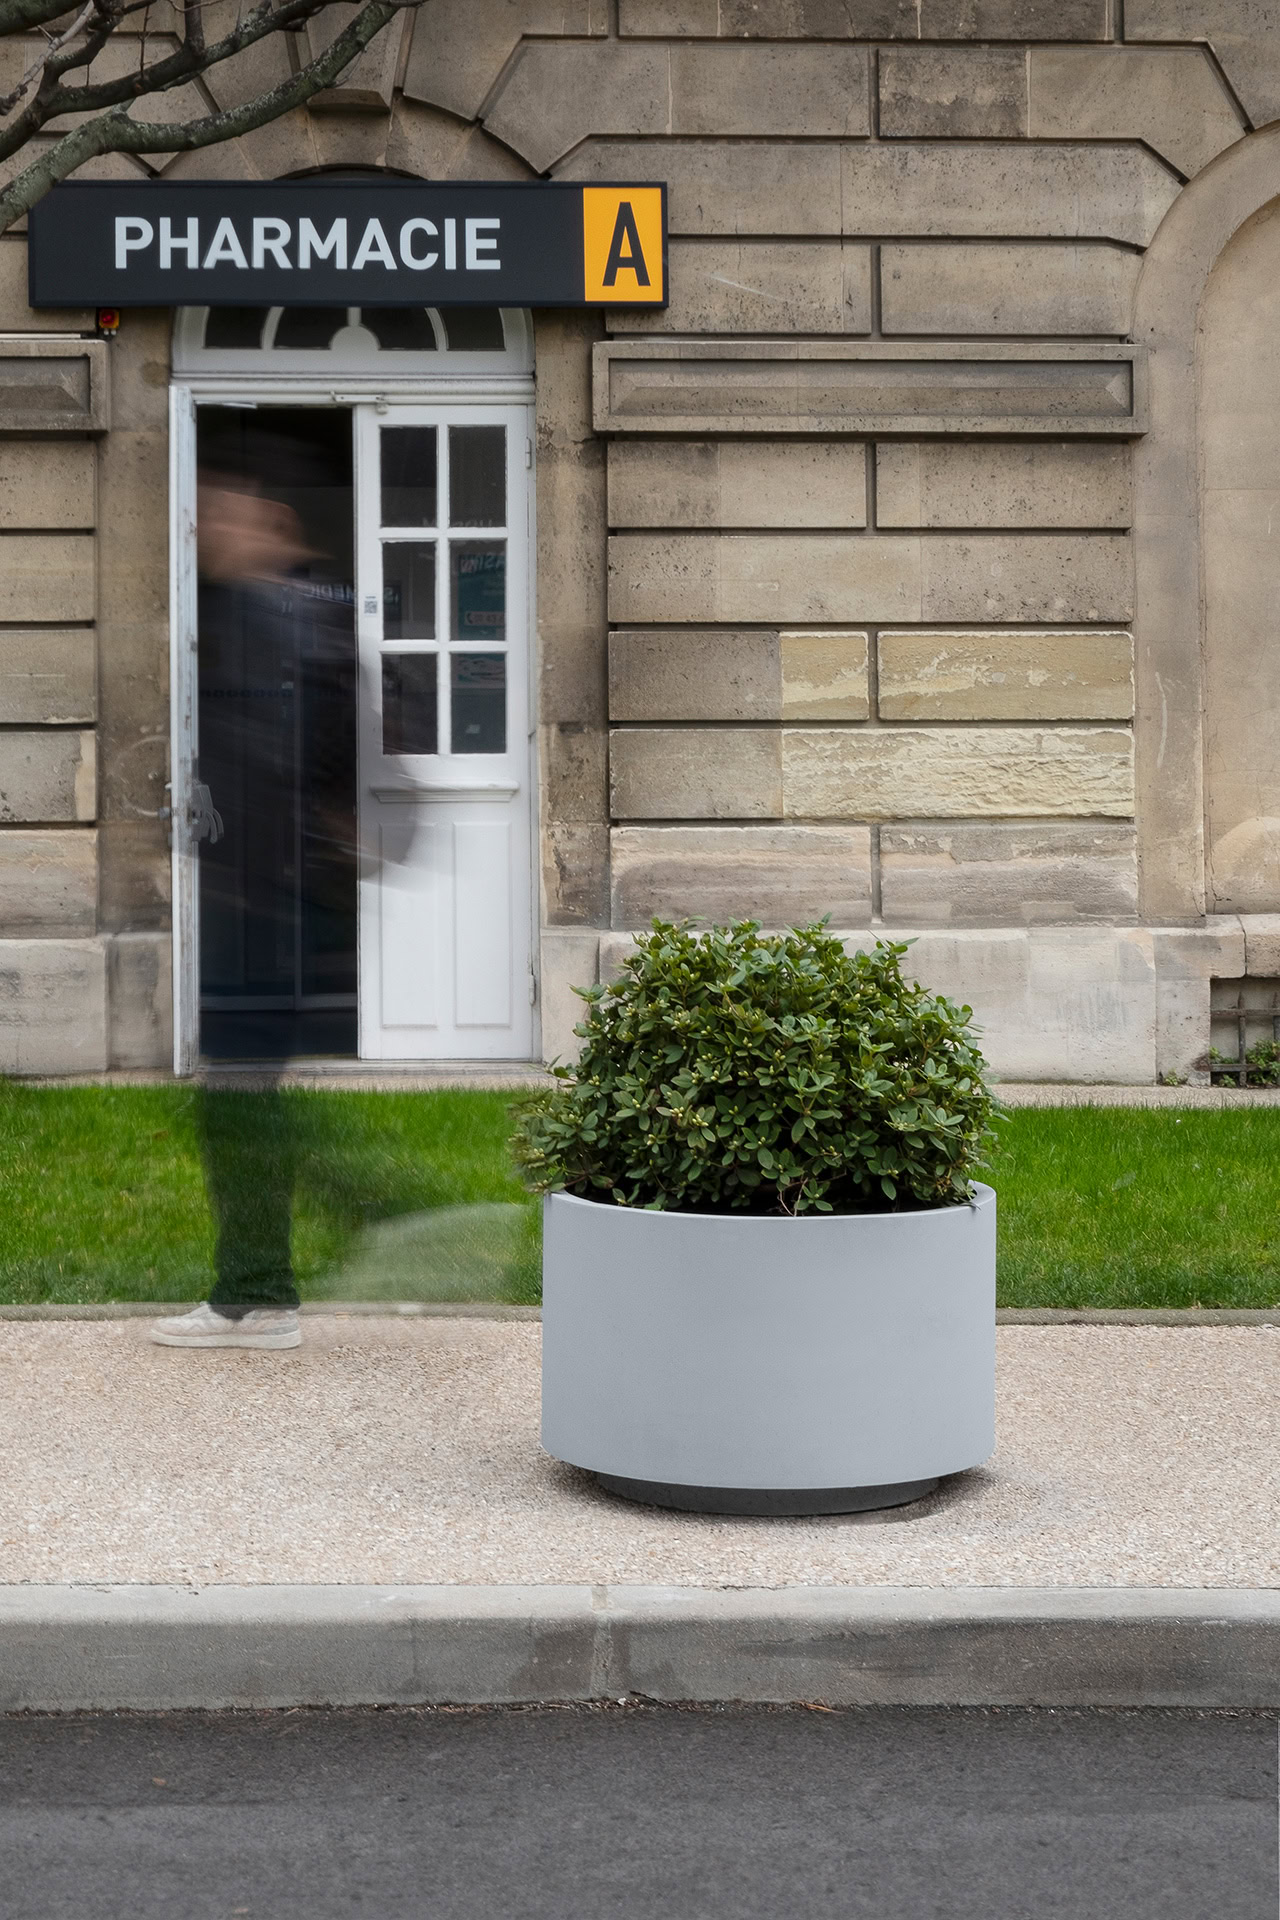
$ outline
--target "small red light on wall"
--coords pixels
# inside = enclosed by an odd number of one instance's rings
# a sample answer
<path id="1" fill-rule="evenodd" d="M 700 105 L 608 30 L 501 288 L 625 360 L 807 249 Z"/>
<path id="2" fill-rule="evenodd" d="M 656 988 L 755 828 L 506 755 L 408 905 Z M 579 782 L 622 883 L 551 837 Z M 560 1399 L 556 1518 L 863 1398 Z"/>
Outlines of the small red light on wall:
<path id="1" fill-rule="evenodd" d="M 100 334 L 107 335 L 113 335 L 118 332 L 120 324 L 120 311 L 113 309 L 98 309 L 97 314 L 97 328 Z"/>

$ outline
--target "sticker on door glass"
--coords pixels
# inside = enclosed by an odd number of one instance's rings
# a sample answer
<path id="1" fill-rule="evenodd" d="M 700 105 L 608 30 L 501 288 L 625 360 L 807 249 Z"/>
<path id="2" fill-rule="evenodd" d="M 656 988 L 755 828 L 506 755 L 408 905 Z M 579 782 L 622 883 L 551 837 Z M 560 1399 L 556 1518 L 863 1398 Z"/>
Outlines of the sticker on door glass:
<path id="1" fill-rule="evenodd" d="M 506 751 L 506 660 L 502 653 L 454 653 L 451 658 L 452 751 L 456 754 L 500 754 Z"/>
<path id="2" fill-rule="evenodd" d="M 454 617 L 453 637 L 458 640 L 479 639 L 501 642 L 506 638 L 505 574 L 505 541 L 459 541 L 452 544 L 453 597 Z"/>

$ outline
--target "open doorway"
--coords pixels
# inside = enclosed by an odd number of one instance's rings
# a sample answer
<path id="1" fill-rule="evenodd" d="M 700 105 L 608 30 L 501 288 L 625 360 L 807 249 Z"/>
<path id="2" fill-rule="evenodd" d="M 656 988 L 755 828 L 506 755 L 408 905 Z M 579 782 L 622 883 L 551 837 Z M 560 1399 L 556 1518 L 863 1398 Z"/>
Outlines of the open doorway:
<path id="1" fill-rule="evenodd" d="M 352 415 L 348 407 L 205 405 L 198 408 L 198 718 L 200 1050 L 210 1060 L 254 1061 L 310 1055 L 356 1056 L 358 1043 L 357 693 Z"/>

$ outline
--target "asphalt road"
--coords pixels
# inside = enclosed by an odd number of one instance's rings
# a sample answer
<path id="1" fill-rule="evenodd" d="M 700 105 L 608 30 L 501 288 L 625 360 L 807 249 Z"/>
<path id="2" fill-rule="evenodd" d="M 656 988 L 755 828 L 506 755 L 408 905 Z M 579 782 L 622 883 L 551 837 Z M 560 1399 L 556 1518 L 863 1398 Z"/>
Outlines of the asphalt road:
<path id="1" fill-rule="evenodd" d="M 1056 1920 L 1277 1920 L 1277 1726 L 1275 1716 L 1171 1712 L 689 1709 L 370 1711 L 0 1718 L 0 1916 L 15 1920 L 321 1920 L 359 1914 L 386 1920 L 733 1920 Z"/>

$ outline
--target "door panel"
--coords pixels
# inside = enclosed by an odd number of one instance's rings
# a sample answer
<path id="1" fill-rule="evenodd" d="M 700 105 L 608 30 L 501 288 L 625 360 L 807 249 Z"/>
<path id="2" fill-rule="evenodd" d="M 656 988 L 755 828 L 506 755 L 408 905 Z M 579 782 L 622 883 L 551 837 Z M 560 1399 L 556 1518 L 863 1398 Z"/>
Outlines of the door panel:
<path id="1" fill-rule="evenodd" d="M 459 1027 L 504 1029 L 510 1027 L 513 982 L 508 958 L 512 945 L 510 903 L 513 890 L 510 822 L 455 819 L 453 827 L 455 910 L 455 1021 Z"/>
<path id="2" fill-rule="evenodd" d="M 360 797 L 362 845 L 367 849 L 361 884 L 361 1055 L 365 1058 L 528 1058 L 533 1050 L 529 999 L 532 893 L 527 711 L 529 478 L 522 455 L 529 424 L 527 407 L 458 405 L 357 408 L 358 619 L 361 662 Z"/>

